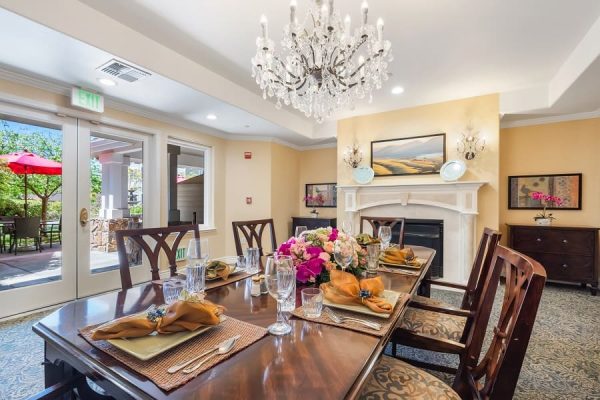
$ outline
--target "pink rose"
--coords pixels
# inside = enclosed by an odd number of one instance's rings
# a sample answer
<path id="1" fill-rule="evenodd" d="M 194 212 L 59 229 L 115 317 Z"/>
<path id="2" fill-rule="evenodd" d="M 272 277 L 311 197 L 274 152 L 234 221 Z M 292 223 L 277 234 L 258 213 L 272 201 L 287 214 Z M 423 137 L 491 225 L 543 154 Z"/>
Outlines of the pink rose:
<path id="1" fill-rule="evenodd" d="M 324 243 L 323 248 L 327 253 L 333 253 L 334 249 L 334 243 L 330 241 Z"/>
<path id="2" fill-rule="evenodd" d="M 319 258 L 326 262 L 330 260 L 330 256 L 329 253 L 325 252 L 321 252 L 319 255 Z"/>

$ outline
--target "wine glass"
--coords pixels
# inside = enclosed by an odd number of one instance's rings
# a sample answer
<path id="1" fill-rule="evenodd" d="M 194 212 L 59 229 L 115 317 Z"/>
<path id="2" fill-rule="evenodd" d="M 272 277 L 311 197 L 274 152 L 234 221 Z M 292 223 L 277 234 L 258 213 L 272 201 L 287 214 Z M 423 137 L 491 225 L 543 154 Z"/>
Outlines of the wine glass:
<path id="1" fill-rule="evenodd" d="M 293 235 L 297 238 L 301 237 L 300 236 L 303 232 L 307 231 L 307 226 L 296 226 L 295 231 L 295 235 Z"/>
<path id="2" fill-rule="evenodd" d="M 346 242 L 337 239 L 334 243 L 334 256 L 335 260 L 341 267 L 343 272 L 352 261 L 353 257 L 353 249 L 350 241 Z"/>
<path id="3" fill-rule="evenodd" d="M 378 237 L 381 241 L 382 245 L 382 249 L 386 250 L 389 246 L 390 240 L 391 242 L 392 234 L 391 228 L 392 227 L 383 225 L 379 227 L 378 233 Z"/>
<path id="4" fill-rule="evenodd" d="M 274 335 L 284 335 L 291 332 L 291 327 L 287 322 L 283 315 L 282 306 L 283 302 L 290 294 L 295 282 L 295 270 L 291 256 L 280 256 L 276 257 L 268 256 L 265 268 L 265 279 L 269 293 L 277 302 L 277 322 L 268 327 L 268 331 Z"/>
<path id="5" fill-rule="evenodd" d="M 353 227 L 352 220 L 348 219 L 346 219 L 342 221 L 342 232 L 344 232 L 346 234 L 351 236 L 353 232 Z"/>

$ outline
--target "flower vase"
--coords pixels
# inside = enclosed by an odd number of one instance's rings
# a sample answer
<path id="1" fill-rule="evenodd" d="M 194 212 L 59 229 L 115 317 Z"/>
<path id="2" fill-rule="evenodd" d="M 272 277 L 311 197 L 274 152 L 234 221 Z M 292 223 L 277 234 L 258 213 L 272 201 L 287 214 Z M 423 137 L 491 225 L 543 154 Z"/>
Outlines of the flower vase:
<path id="1" fill-rule="evenodd" d="M 536 225 L 543 226 L 550 226 L 552 222 L 552 219 L 548 218 L 535 218 Z"/>
<path id="2" fill-rule="evenodd" d="M 319 212 L 315 209 L 314 209 L 309 213 L 311 213 L 313 218 L 318 218 Z"/>

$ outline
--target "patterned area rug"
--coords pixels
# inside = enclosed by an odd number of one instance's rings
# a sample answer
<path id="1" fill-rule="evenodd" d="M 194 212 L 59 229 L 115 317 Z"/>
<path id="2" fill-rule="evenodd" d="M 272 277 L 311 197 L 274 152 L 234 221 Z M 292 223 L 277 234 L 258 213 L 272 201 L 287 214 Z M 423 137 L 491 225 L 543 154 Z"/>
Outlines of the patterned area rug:
<path id="1" fill-rule="evenodd" d="M 584 399 L 600 399 L 600 297 L 591 297 L 589 292 L 578 288 L 550 285 L 546 285 L 534 329 L 514 399 L 523 400 Z M 48 311 L 0 323 L 0 400 L 24 399 L 43 389 L 43 341 L 31 331 L 31 326 L 50 312 Z M 400 346 L 397 351 L 406 356 L 435 361 L 452 363 L 452 358 L 446 358 Z M 434 289 L 432 297 L 457 305 L 460 301 L 460 294 Z M 498 298 L 492 321 L 498 317 Z M 439 376 L 451 383 L 451 377 L 441 374 Z"/>
<path id="2" fill-rule="evenodd" d="M 591 296 L 588 290 L 567 286 L 547 284 L 545 288 L 515 394 L 514 399 L 525 400 L 600 399 L 600 297 Z M 454 366 L 458 364 L 456 357 L 398 346 L 397 351 L 401 356 Z M 459 306 L 462 295 L 458 293 L 433 289 L 432 297 Z M 489 324 L 497 322 L 503 291 L 499 289 Z M 451 385 L 453 376 L 436 372 L 431 372 Z M 483 350 L 487 350 L 490 337 L 489 330 Z M 391 345 L 387 350 L 391 352 Z"/>

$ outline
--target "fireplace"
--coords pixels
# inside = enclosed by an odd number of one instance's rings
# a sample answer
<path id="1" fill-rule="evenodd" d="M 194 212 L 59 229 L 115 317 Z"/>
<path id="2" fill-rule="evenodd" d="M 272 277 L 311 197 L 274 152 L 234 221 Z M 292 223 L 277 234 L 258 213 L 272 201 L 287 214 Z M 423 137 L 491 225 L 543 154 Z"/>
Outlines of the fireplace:
<path id="1" fill-rule="evenodd" d="M 475 247 L 475 235 L 476 217 L 478 213 L 477 192 L 486 182 L 450 182 L 358 185 L 339 185 L 340 195 L 338 199 L 343 205 L 339 219 L 351 218 L 355 224 L 359 223 L 361 214 L 373 217 L 406 217 L 405 234 L 405 243 L 422 245 L 436 249 L 437 253 L 431 270 L 432 276 L 455 282 L 466 283 L 472 264 Z"/>

